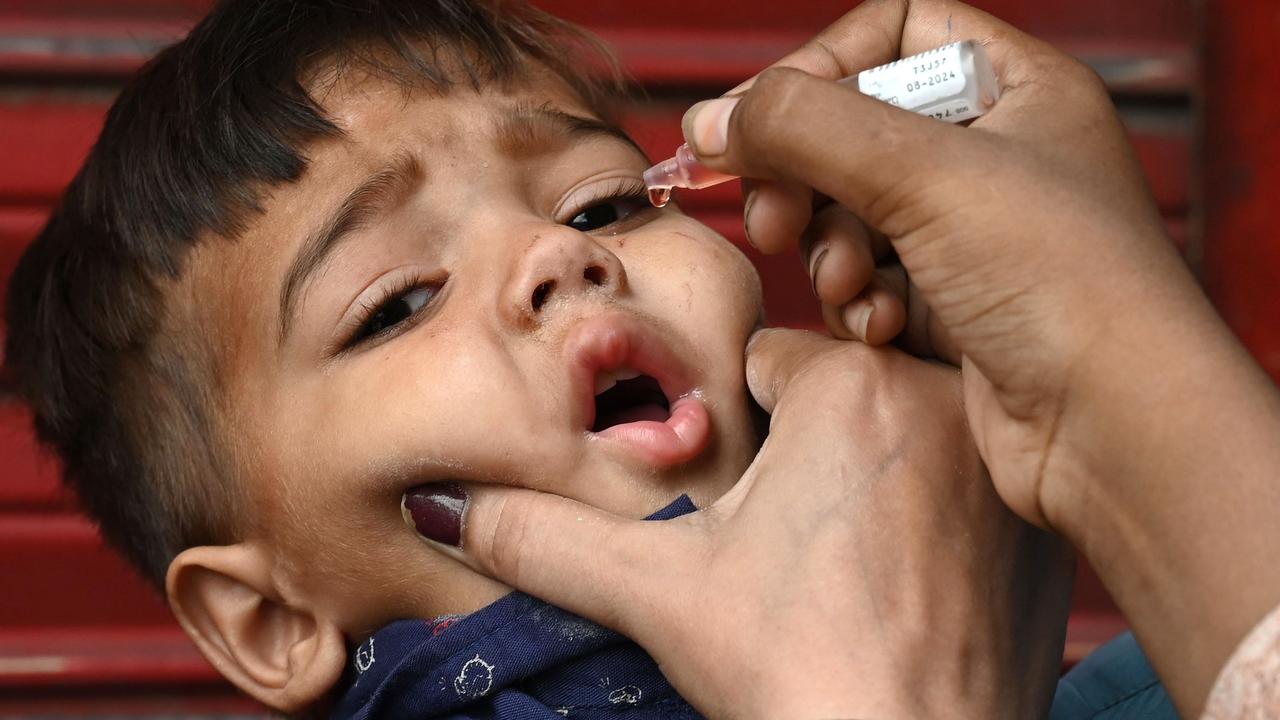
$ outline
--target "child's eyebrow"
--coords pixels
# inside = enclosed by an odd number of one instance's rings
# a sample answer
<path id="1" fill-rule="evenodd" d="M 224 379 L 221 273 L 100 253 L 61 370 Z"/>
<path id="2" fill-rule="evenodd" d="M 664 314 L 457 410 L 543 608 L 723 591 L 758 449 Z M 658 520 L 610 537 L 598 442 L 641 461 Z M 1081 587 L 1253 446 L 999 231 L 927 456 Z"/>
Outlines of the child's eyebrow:
<path id="1" fill-rule="evenodd" d="M 288 335 L 299 292 L 307 280 L 322 267 L 342 241 L 380 212 L 399 203 L 411 193 L 424 179 L 424 170 L 416 157 L 407 151 L 397 154 L 387 166 L 370 175 L 346 196 L 334 214 L 316 231 L 304 239 L 287 272 L 281 289 L 279 342 L 283 343 Z"/>
<path id="2" fill-rule="evenodd" d="M 520 157 L 548 152 L 560 149 L 575 138 L 597 137 L 626 143 L 647 159 L 647 154 L 627 133 L 617 126 L 596 118 L 576 115 L 548 106 L 523 102 L 515 105 L 496 120 L 494 136 L 497 148 L 511 157 Z"/>

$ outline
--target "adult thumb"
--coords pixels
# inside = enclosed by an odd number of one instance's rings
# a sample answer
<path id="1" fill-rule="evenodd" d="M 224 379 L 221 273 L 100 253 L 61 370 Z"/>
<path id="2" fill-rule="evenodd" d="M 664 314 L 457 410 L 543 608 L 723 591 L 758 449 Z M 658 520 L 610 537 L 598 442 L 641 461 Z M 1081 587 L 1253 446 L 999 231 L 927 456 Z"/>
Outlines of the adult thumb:
<path id="1" fill-rule="evenodd" d="M 795 382 L 806 377 L 807 373 L 814 372 L 819 357 L 834 352 L 859 352 L 863 346 L 838 340 L 812 331 L 781 328 L 765 328 L 756 331 L 749 340 L 746 350 L 746 378 L 749 390 L 760 407 L 772 415 L 777 404 Z"/>
<path id="2" fill-rule="evenodd" d="M 687 555 L 687 543 L 697 541 L 688 523 L 633 521 L 558 495 L 504 486 L 444 482 L 421 485 L 407 492 L 402 499 L 403 516 L 433 547 L 481 573 L 600 624 L 630 635 L 649 620 L 641 615 L 661 603 L 651 602 L 651 597 L 662 593 L 662 586 L 680 576 L 671 565 Z"/>

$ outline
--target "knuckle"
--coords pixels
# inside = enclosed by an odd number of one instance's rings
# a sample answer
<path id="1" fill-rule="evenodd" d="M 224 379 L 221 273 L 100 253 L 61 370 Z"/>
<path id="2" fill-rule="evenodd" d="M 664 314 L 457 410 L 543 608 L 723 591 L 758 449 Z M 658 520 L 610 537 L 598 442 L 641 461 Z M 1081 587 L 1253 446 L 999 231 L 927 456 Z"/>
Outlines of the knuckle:
<path id="1" fill-rule="evenodd" d="M 600 534 L 593 546 L 599 549 L 599 557 L 609 558 L 609 565 L 589 572 L 602 599 L 597 610 L 601 623 L 630 635 L 643 625 L 642 617 L 649 603 L 645 602 L 652 590 L 651 583 L 639 582 L 638 578 L 652 578 L 653 547 L 643 535 L 634 542 L 622 542 L 620 538 L 629 534 L 623 529 L 629 526 L 621 526 Z"/>
<path id="2" fill-rule="evenodd" d="M 1049 45 L 1041 45 L 1028 52 L 1020 61 L 1022 75 L 1048 87 L 1052 87 L 1052 94 L 1059 95 L 1062 102 L 1075 103 L 1085 100 L 1096 101 L 1110 99 L 1104 78 L 1091 66 L 1077 58 Z"/>
<path id="3" fill-rule="evenodd" d="M 868 108 L 878 116 L 866 125 L 869 141 L 866 146 L 873 149 L 877 157 L 883 158 L 886 162 L 902 155 L 904 149 L 910 149 L 920 142 L 919 134 L 910 124 L 894 121 L 892 106 L 886 104 L 882 106 L 876 105 Z"/>
<path id="4" fill-rule="evenodd" d="M 758 75 L 756 83 L 749 94 L 774 100 L 780 99 L 780 94 L 790 92 L 795 77 L 804 73 L 793 68 L 776 66 L 765 69 Z"/>
<path id="5" fill-rule="evenodd" d="M 861 392 L 865 384 L 866 371 L 868 362 L 874 362 L 875 353 L 861 343 L 843 342 L 833 342 L 823 347 L 812 348 L 799 366 L 793 380 L 797 387 L 809 390 L 815 400 L 846 397 L 850 394 Z"/>
<path id="6" fill-rule="evenodd" d="M 1064 86 L 1082 99 L 1090 99 L 1096 101 L 1109 98 L 1106 82 L 1095 68 L 1074 57 L 1066 56 L 1063 68 L 1059 72 L 1066 74 Z"/>
<path id="7" fill-rule="evenodd" d="M 529 539 L 533 508 L 529 498 L 522 495 L 515 497 L 503 497 L 495 501 L 496 505 L 492 510 L 492 521 L 480 529 L 482 536 L 476 560 L 487 567 L 497 576 L 511 584 L 519 586 L 523 581 L 523 572 L 530 549 Z"/>
<path id="8" fill-rule="evenodd" d="M 828 40 L 821 35 L 810 40 L 809 46 L 828 72 L 837 73 L 842 76 L 851 74 L 842 61 L 840 55 Z"/>
<path id="9" fill-rule="evenodd" d="M 866 346 L 860 343 L 847 343 L 835 350 L 824 354 L 819 365 L 815 366 L 815 374 L 819 377 L 825 392 L 842 396 L 858 393 L 862 390 L 865 383 L 867 365 L 865 355 Z"/>
<path id="10" fill-rule="evenodd" d="M 794 127 L 794 117 L 805 110 L 808 83 L 803 81 L 809 77 L 801 71 L 783 67 L 772 67 L 759 74 L 754 85 L 741 101 L 740 111 L 735 113 L 730 122 L 736 126 L 731 128 L 730 137 L 746 137 L 759 153 L 766 153 Z"/>
<path id="11" fill-rule="evenodd" d="M 832 202 L 814 213 L 810 224 L 806 229 L 806 233 L 814 238 L 824 237 L 842 231 L 850 229 L 857 221 L 855 215 L 842 205 Z"/>
<path id="12" fill-rule="evenodd" d="M 763 328 L 752 334 L 745 351 L 747 363 L 759 370 L 771 369 L 779 361 L 781 352 L 786 346 L 786 342 L 793 331 L 786 328 Z"/>

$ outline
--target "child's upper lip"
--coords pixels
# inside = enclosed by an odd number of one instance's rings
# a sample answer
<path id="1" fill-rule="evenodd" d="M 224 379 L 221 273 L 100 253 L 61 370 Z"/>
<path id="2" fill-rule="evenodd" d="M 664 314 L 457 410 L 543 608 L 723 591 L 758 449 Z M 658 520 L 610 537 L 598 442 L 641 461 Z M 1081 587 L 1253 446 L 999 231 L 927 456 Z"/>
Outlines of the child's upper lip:
<path id="1" fill-rule="evenodd" d="M 665 338 L 648 323 L 631 314 L 615 311 L 583 319 L 571 329 L 565 339 L 564 356 L 569 370 L 571 387 L 575 397 L 574 425 L 589 431 L 595 422 L 597 377 L 603 372 L 620 368 L 627 368 L 651 377 L 657 381 L 668 401 L 672 403 L 695 390 L 694 371 L 671 347 Z"/>

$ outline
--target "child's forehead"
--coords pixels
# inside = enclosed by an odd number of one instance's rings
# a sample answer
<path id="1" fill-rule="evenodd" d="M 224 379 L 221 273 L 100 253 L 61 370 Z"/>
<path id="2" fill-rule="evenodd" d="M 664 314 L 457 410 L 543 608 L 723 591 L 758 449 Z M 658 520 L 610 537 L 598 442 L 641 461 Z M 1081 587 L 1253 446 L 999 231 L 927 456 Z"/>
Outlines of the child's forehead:
<path id="1" fill-rule="evenodd" d="M 337 75 L 320 75 L 308 82 L 308 91 L 346 139 L 361 142 L 401 142 L 415 138 L 394 137 L 394 133 L 409 132 L 419 140 L 445 144 L 487 138 L 508 141 L 524 136 L 538 140 L 537 131 L 554 126 L 555 112 L 563 116 L 591 119 L 608 126 L 599 110 L 590 106 L 563 77 L 532 61 L 514 76 L 474 84 L 460 79 L 442 88 L 420 85 L 385 71 L 349 69 Z M 503 142 L 502 150 L 512 150 L 512 142 Z"/>
<path id="2" fill-rule="evenodd" d="M 446 93 L 405 87 L 379 77 L 366 78 L 327 96 L 325 108 L 341 132 L 338 136 L 322 139 L 308 149 L 308 168 L 293 188 L 281 188 L 282 195 L 324 196 L 332 206 L 341 187 L 357 193 L 359 187 L 380 177 L 397 178 L 402 167 L 414 167 L 417 181 L 432 185 L 468 176 L 477 167 L 490 168 L 490 161 L 497 160 L 494 172 L 529 167 L 524 161 L 588 147 L 593 150 L 567 153 L 572 166 L 615 165 L 624 157 L 627 164 L 646 162 L 645 152 L 621 128 L 601 118 L 562 80 L 548 73 L 484 88 L 457 87 Z M 305 208 L 313 211 L 318 206 L 309 198 Z"/>

